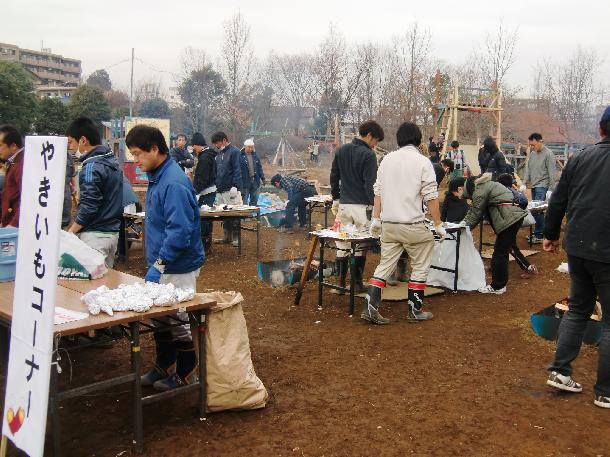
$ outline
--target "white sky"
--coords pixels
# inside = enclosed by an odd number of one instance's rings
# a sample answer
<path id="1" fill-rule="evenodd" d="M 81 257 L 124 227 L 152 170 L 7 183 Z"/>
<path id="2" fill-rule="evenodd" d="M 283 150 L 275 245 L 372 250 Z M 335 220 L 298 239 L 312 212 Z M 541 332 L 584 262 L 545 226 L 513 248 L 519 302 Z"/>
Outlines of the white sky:
<path id="1" fill-rule="evenodd" d="M 467 0 L 457 1 L 446 0 L 426 1 L 353 0 L 349 1 L 309 0 L 298 2 L 287 0 L 218 0 L 213 2 L 192 0 L 121 0 L 37 0 L 3 0 L 0 41 L 32 49 L 40 49 L 41 41 L 54 52 L 69 57 L 81 59 L 84 77 L 96 69 L 105 68 L 130 57 L 131 47 L 135 48 L 136 56 L 162 70 L 178 72 L 181 49 L 188 46 L 204 49 L 214 59 L 220 54 L 223 21 L 240 10 L 252 29 L 252 43 L 256 56 L 263 58 L 272 50 L 289 53 L 314 50 L 327 33 L 329 24 L 333 22 L 350 43 L 370 41 L 389 44 L 392 36 L 404 32 L 414 20 L 431 30 L 433 47 L 436 57 L 454 64 L 464 61 L 474 47 L 502 21 L 508 30 L 518 27 L 519 37 L 516 49 L 516 63 L 507 78 L 509 84 L 527 87 L 531 84 L 534 64 L 541 58 L 563 59 L 579 46 L 595 49 L 603 62 L 600 71 L 600 79 L 606 87 L 610 85 L 610 42 L 608 31 L 610 20 L 610 7 L 606 0 L 509 0 L 504 2 Z M 134 80 L 161 79 L 166 87 L 173 84 L 170 74 L 157 72 L 136 61 Z M 127 62 L 107 69 L 114 84 L 119 89 L 128 90 L 130 66 Z"/>

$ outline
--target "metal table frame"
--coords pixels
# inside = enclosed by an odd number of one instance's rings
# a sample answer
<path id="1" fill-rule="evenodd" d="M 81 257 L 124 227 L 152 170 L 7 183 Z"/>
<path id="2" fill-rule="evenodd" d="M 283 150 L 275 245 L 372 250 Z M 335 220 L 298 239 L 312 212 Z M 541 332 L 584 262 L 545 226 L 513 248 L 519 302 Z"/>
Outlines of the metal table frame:
<path id="1" fill-rule="evenodd" d="M 430 268 L 441 271 L 452 273 L 454 276 L 454 282 L 453 291 L 455 294 L 458 290 L 459 268 L 460 247 L 462 231 L 465 229 L 463 228 L 451 228 L 446 230 L 447 236 L 444 241 L 454 240 L 456 242 L 455 257 L 455 263 L 453 269 L 431 265 Z"/>
<path id="2" fill-rule="evenodd" d="M 256 255 L 257 261 L 260 257 L 260 208 L 246 210 L 236 210 L 244 213 L 239 215 L 230 214 L 235 211 L 201 212 L 199 217 L 202 221 L 206 220 L 211 221 L 238 221 L 238 256 L 241 256 L 241 250 L 242 238 L 241 234 L 242 230 L 256 233 Z M 128 261 L 128 242 L 138 240 L 128 240 L 127 235 L 127 220 L 144 222 L 145 216 L 134 214 L 124 213 L 122 218 L 121 227 L 119 234 L 119 262 Z M 254 228 L 242 226 L 242 221 L 248 221 L 254 219 L 256 223 Z M 143 230 L 143 238 L 142 243 L 145 244 L 145 233 Z"/>
<path id="3" fill-rule="evenodd" d="M 61 370 L 59 362 L 61 361 L 60 350 L 73 351 L 91 346 L 96 343 L 76 328 L 64 336 L 80 335 L 86 342 L 65 347 L 60 346 L 61 331 L 54 332 L 54 346 L 51 372 L 49 398 L 49 414 L 51 419 L 53 456 L 57 457 L 61 455 L 60 401 L 78 397 L 127 383 L 133 383 L 133 402 L 132 406 L 134 434 L 133 443 L 136 453 L 142 453 L 144 444 L 143 431 L 143 406 L 182 394 L 197 390 L 199 394 L 199 418 L 205 420 L 207 407 L 207 383 L 205 341 L 205 336 L 209 313 L 209 306 L 214 304 L 210 303 L 206 306 L 188 311 L 189 322 L 178 319 L 174 314 L 176 310 L 168 310 L 168 314 L 161 314 L 157 312 L 153 318 L 146 318 L 145 312 L 142 319 L 135 319 L 127 322 L 117 313 L 117 321 L 123 322 L 117 326 L 122 330 L 119 336 L 108 331 L 113 325 L 111 321 L 96 329 L 114 340 L 128 338 L 130 342 L 131 373 L 114 377 L 82 386 L 60 391 L 58 387 Z M 143 334 L 164 331 L 170 328 L 189 323 L 197 330 L 197 336 L 192 339 L 198 343 L 198 368 L 199 382 L 164 392 L 156 393 L 142 397 L 140 336 Z M 0 325 L 7 327 L 10 334 L 11 319 L 7 317 L 0 317 Z M 160 317 L 169 318 L 169 324 L 158 321 Z M 153 321 L 158 326 L 152 325 Z"/>
<path id="4" fill-rule="evenodd" d="M 328 228 L 328 212 L 331 207 L 333 203 L 332 200 L 323 202 L 319 201 L 309 201 L 305 200 L 307 201 L 308 225 L 308 232 L 312 232 L 312 215 L 315 209 L 323 207 L 324 219 L 324 228 Z"/>
<path id="5" fill-rule="evenodd" d="M 320 267 L 318 277 L 318 306 L 323 306 L 323 289 L 326 288 L 334 289 L 345 293 L 349 293 L 349 302 L 348 313 L 350 316 L 354 314 L 355 307 L 354 274 L 354 263 L 357 252 L 365 251 L 380 241 L 376 238 L 369 238 L 349 240 L 340 240 L 330 237 L 322 237 L 312 232 L 312 236 L 316 236 L 319 240 L 319 257 Z M 324 275 L 322 274 L 324 259 L 325 247 L 336 251 L 341 249 L 329 244 L 337 241 L 350 243 L 351 247 L 349 252 L 350 274 L 350 287 L 341 287 L 335 284 L 329 283 L 324 281 Z"/>

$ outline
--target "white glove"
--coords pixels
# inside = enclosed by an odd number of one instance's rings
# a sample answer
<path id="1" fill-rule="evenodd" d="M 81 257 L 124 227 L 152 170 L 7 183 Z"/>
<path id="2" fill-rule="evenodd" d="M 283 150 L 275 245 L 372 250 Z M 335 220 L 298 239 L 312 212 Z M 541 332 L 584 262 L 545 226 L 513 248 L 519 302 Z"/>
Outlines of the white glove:
<path id="1" fill-rule="evenodd" d="M 230 198 L 233 199 L 237 198 L 238 194 L 238 191 L 236 187 L 231 187 L 230 192 L 229 190 Z"/>
<path id="2" fill-rule="evenodd" d="M 549 201 L 551 197 L 553 192 L 550 189 L 549 191 L 547 191 L 546 195 L 546 199 L 547 203 Z"/>
<path id="3" fill-rule="evenodd" d="M 339 200 L 333 200 L 331 211 L 333 213 L 336 217 L 339 211 L 339 207 L 340 203 Z"/>
<path id="4" fill-rule="evenodd" d="M 526 186 L 527 185 L 523 184 L 519 187 L 519 191 L 522 193 L 524 193 L 526 190 Z"/>
<path id="5" fill-rule="evenodd" d="M 435 225 L 435 230 L 437 234 L 440 238 L 439 242 L 441 242 L 441 244 L 444 240 L 446 235 L 446 231 L 442 224 L 437 224 L 439 225 Z"/>
<path id="6" fill-rule="evenodd" d="M 369 231 L 371 236 L 376 238 L 380 236 L 381 235 L 382 227 L 382 223 L 380 219 L 378 218 L 372 218 L 370 227 Z"/>
<path id="7" fill-rule="evenodd" d="M 458 225 L 461 227 L 464 227 L 464 229 L 467 225 L 465 221 L 466 220 L 461 220 L 463 221 L 460 221 Z"/>

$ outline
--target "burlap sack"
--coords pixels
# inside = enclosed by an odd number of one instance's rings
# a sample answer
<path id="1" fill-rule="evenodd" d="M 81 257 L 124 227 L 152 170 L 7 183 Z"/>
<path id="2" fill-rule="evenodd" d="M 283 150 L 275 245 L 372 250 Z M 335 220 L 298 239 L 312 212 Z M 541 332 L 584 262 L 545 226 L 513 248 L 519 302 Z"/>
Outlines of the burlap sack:
<path id="1" fill-rule="evenodd" d="M 262 408 L 266 405 L 268 394 L 266 388 L 256 374 L 252 362 L 247 327 L 242 307 L 243 297 L 239 292 L 212 292 L 199 295 L 215 300 L 218 304 L 211 310 L 206 337 L 206 341 L 208 404 L 208 410 L 212 412 L 226 410 L 248 410 Z"/>

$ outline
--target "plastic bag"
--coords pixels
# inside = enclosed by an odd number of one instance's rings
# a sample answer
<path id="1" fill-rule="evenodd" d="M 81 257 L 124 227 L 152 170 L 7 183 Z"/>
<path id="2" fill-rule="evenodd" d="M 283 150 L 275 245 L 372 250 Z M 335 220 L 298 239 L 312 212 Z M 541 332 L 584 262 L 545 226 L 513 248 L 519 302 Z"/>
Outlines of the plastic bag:
<path id="1" fill-rule="evenodd" d="M 75 235 L 65 231 L 61 231 L 60 240 L 60 246 L 58 268 L 58 279 L 70 279 L 87 280 L 100 278 L 107 273 L 108 269 L 105 263 L 105 256 L 98 251 L 90 247 Z"/>

